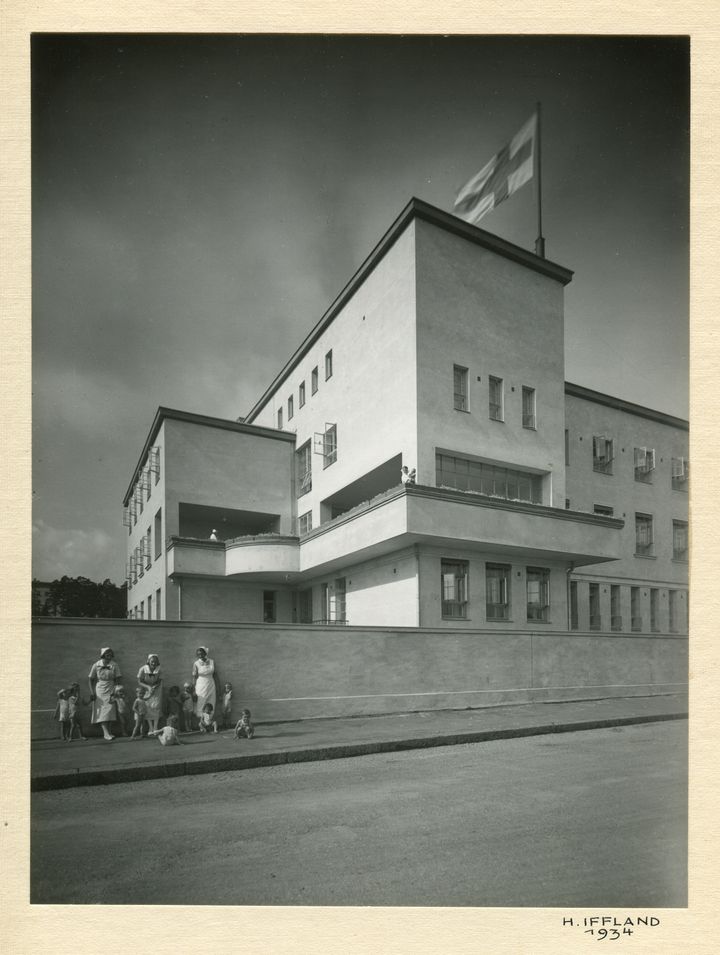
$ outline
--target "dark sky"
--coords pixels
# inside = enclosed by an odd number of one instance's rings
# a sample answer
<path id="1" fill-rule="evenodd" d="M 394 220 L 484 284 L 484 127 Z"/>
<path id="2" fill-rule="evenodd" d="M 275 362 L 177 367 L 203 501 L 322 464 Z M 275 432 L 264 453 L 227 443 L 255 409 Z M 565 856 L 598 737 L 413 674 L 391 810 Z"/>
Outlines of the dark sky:
<path id="1" fill-rule="evenodd" d="M 33 42 L 33 573 L 43 579 L 79 574 L 121 582 L 125 573 L 121 501 L 158 404 L 232 419 L 246 413 L 412 195 L 450 211 L 458 188 L 515 134 L 540 100 L 543 110 L 543 220 L 548 258 L 576 271 L 566 294 L 566 379 L 677 415 L 687 416 L 688 292 L 689 44 L 677 38 L 191 36 L 35 35 Z M 534 246 L 536 215 L 532 184 L 482 220 L 482 227 L 531 250 Z"/>

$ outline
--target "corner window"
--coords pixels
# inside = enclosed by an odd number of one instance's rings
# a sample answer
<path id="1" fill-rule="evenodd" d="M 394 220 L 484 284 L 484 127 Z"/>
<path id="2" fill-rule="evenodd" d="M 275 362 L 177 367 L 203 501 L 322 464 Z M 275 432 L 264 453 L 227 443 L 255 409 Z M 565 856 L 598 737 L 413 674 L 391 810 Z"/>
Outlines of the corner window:
<path id="1" fill-rule="evenodd" d="M 299 403 L 299 408 L 301 408 L 305 405 L 306 399 L 306 387 L 304 381 L 300 383 L 298 391 Z"/>
<path id="2" fill-rule="evenodd" d="M 635 554 L 642 556 L 652 556 L 653 552 L 653 519 L 651 515 L 635 513 L 635 534 L 636 538 L 635 547 Z"/>
<path id="3" fill-rule="evenodd" d="M 613 440 L 603 435 L 597 435 L 593 437 L 593 470 L 600 473 L 612 474 L 612 468 L 614 456 L 614 445 Z"/>
<path id="4" fill-rule="evenodd" d="M 333 353 L 331 349 L 325 356 L 325 379 L 327 380 L 332 377 L 333 371 Z"/>
<path id="5" fill-rule="evenodd" d="M 486 617 L 488 621 L 505 620 L 510 619 L 510 565 L 486 564 Z"/>
<path id="6" fill-rule="evenodd" d="M 527 603 L 527 621 L 547 622 L 549 618 L 550 592 L 550 570 L 542 568 L 528 568 L 526 575 Z"/>
<path id="7" fill-rule="evenodd" d="M 655 453 L 654 449 L 642 448 L 634 447 L 634 468 L 635 480 L 644 483 L 651 483 L 651 478 L 652 472 L 655 468 Z"/>
<path id="8" fill-rule="evenodd" d="M 489 417 L 491 420 L 504 421 L 503 395 L 503 379 L 491 376 L 489 378 Z"/>
<path id="9" fill-rule="evenodd" d="M 526 429 L 536 430 L 536 392 L 534 388 L 522 386 L 522 426 Z"/>
<path id="10" fill-rule="evenodd" d="M 469 565 L 467 561 L 461 561 L 441 560 L 441 569 L 442 617 L 467 619 L 468 595 L 468 573 Z"/>
<path id="11" fill-rule="evenodd" d="M 308 511 L 298 517 L 298 532 L 300 535 L 308 533 L 312 528 L 312 511 Z"/>
<path id="12" fill-rule="evenodd" d="M 688 526 L 687 522 L 679 521 L 672 521 L 673 545 L 673 560 L 688 561 Z"/>
<path id="13" fill-rule="evenodd" d="M 311 376 L 311 393 L 314 394 L 318 391 L 318 387 L 319 371 L 317 365 L 312 369 Z"/>
<path id="14" fill-rule="evenodd" d="M 323 436 L 323 456 L 324 460 L 323 467 L 326 468 L 337 461 L 337 428 L 335 424 L 327 426 Z"/>
<path id="15" fill-rule="evenodd" d="M 312 464 L 311 443 L 308 441 L 296 451 L 296 496 L 300 497 L 312 490 Z"/>
<path id="16" fill-rule="evenodd" d="M 454 408 L 453 409 L 466 412 L 469 410 L 468 403 L 468 369 L 454 364 L 453 369 Z"/>

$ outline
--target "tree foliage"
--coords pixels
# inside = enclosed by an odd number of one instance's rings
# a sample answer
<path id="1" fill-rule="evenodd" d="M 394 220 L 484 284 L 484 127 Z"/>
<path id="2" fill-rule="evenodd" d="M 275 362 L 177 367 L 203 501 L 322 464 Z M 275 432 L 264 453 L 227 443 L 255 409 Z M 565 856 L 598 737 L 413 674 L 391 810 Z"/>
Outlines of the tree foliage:
<path id="1" fill-rule="evenodd" d="M 33 614 L 46 616 L 105 618 L 124 618 L 126 614 L 126 583 L 119 587 L 106 578 L 102 583 L 97 583 L 83 577 L 72 578 L 64 576 L 59 580 L 54 580 L 50 585 L 45 601 L 35 600 L 35 585 L 33 589 Z"/>

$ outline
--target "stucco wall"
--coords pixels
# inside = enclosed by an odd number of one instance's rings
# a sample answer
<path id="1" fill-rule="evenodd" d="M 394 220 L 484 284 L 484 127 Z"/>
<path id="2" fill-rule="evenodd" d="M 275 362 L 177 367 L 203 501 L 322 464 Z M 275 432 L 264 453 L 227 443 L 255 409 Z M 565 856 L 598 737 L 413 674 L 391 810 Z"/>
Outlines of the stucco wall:
<path id="1" fill-rule="evenodd" d="M 198 624 L 123 621 L 35 620 L 32 631 L 32 734 L 44 737 L 58 734 L 51 718 L 58 686 L 85 679 L 102 646 L 111 645 L 130 689 L 148 652 L 159 653 L 166 686 L 189 679 L 197 645 L 208 645 L 221 681 L 233 682 L 237 705 L 248 705 L 259 722 L 275 720 L 482 706 L 525 701 L 595 698 L 668 692 L 683 688 L 687 674 L 687 640 L 679 638 L 502 631 L 488 632 L 424 629 Z"/>

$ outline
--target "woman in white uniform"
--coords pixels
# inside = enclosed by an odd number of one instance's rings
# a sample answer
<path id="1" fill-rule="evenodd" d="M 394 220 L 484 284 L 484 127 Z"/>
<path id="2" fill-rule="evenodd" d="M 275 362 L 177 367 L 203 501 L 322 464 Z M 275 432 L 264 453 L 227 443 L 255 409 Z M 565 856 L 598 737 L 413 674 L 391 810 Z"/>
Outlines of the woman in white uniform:
<path id="1" fill-rule="evenodd" d="M 196 659 L 193 665 L 192 673 L 194 693 L 196 698 L 195 707 L 196 718 L 200 719 L 205 704 L 211 703 L 214 710 L 216 706 L 217 694 L 214 662 L 208 655 L 208 647 L 201 646 L 196 649 Z"/>
<path id="2" fill-rule="evenodd" d="M 114 660 L 114 654 L 112 649 L 108 647 L 101 650 L 101 657 L 92 667 L 88 677 L 88 682 L 92 704 L 91 719 L 92 724 L 100 724 L 105 739 L 109 741 L 114 739 L 110 729 L 111 723 L 117 720 L 117 708 L 113 698 L 113 694 L 122 677 L 119 666 Z"/>

